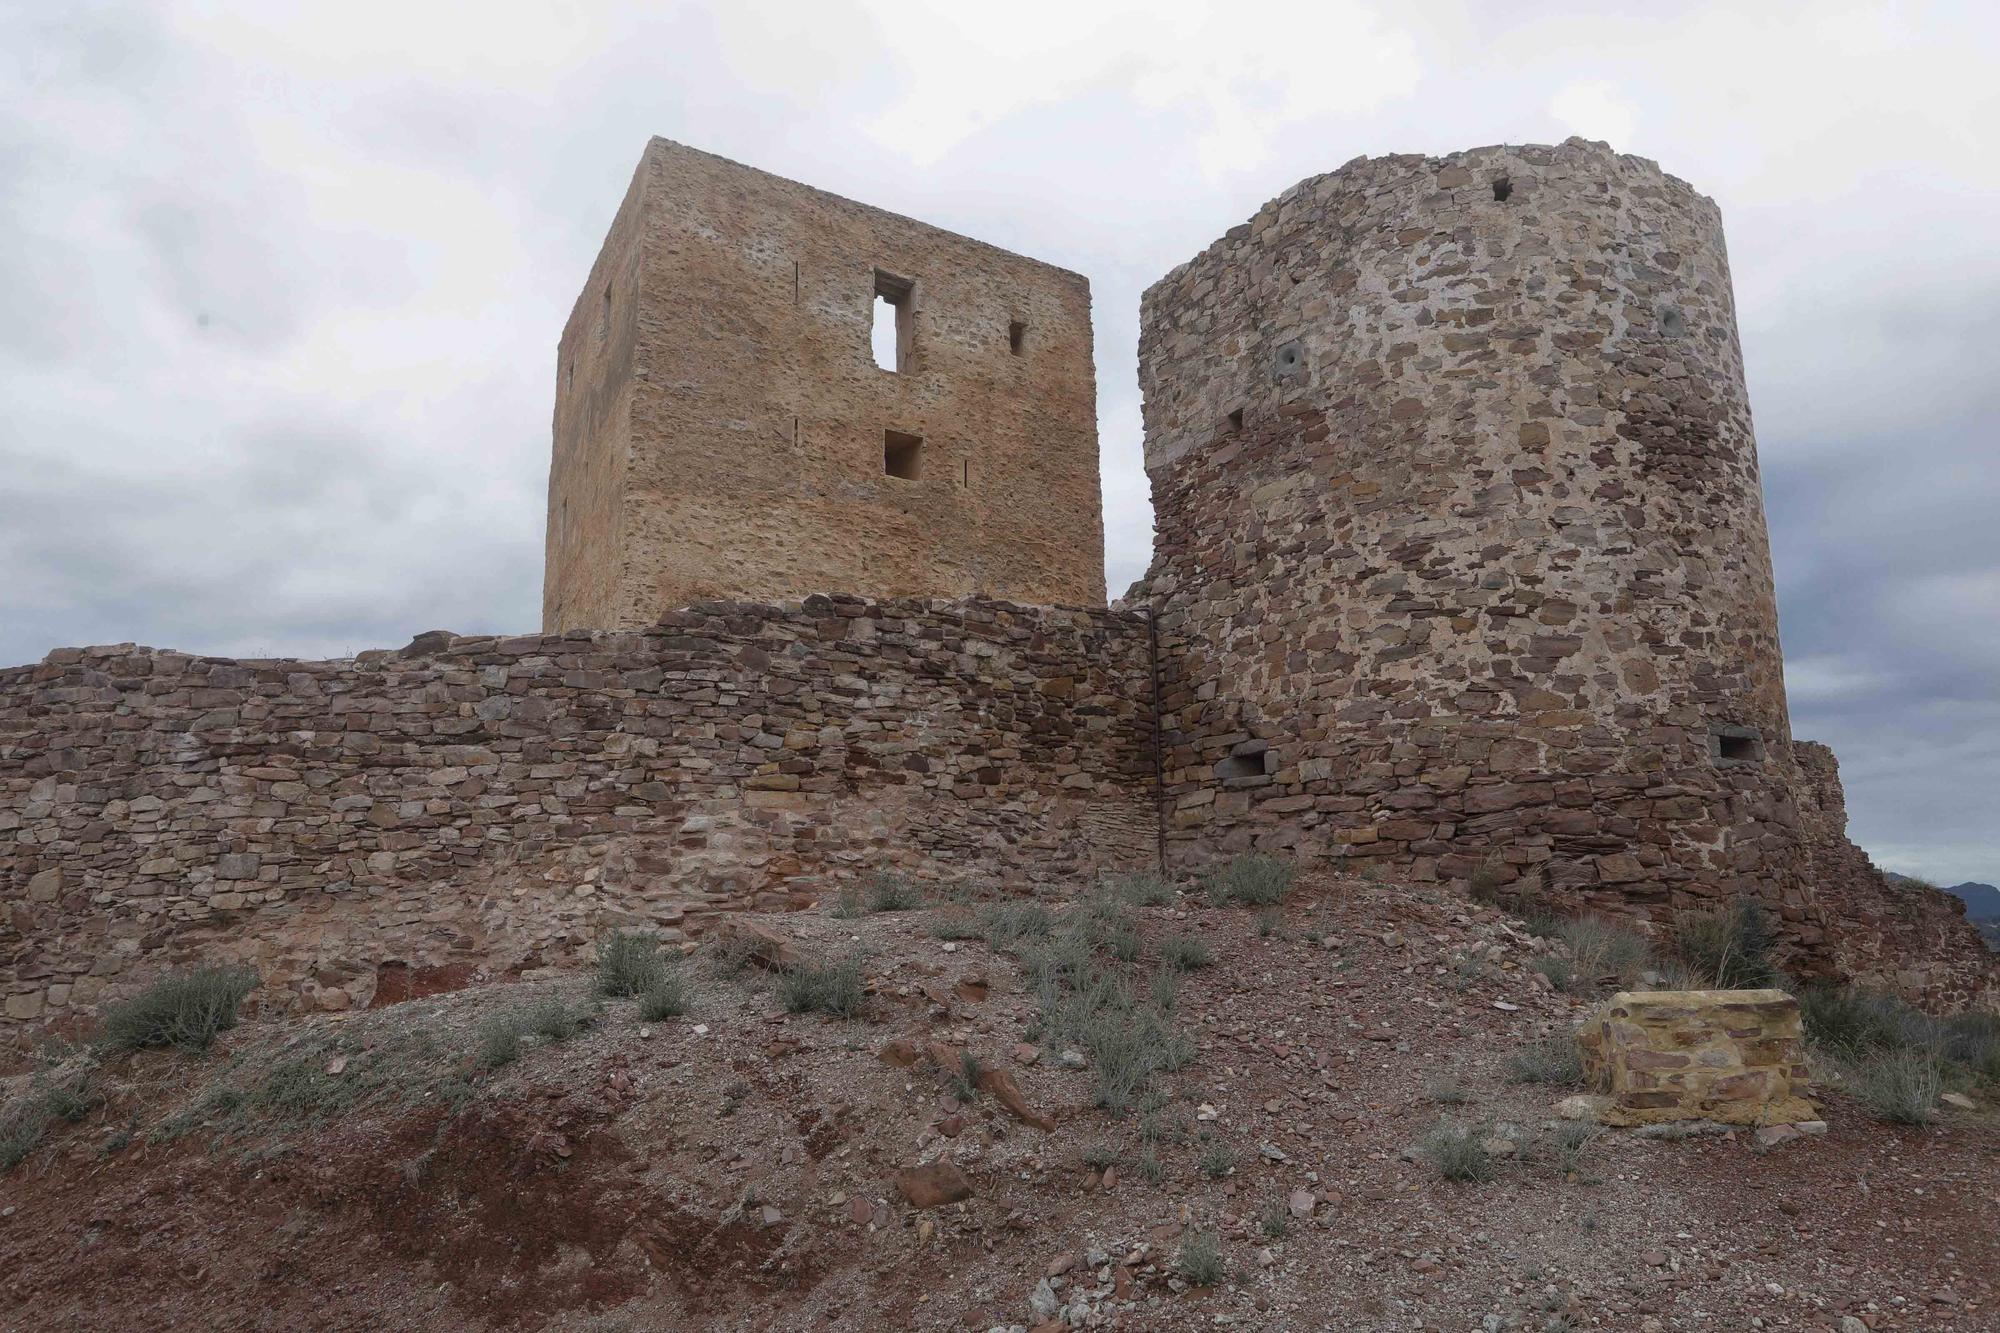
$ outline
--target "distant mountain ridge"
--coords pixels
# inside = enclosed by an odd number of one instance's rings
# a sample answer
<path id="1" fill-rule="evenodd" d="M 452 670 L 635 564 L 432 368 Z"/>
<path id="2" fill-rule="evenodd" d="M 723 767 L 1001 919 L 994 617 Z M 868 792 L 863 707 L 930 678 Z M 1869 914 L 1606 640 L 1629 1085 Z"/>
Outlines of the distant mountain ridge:
<path id="1" fill-rule="evenodd" d="M 1982 882 L 1969 881 L 1951 886 L 1936 886 L 1965 902 L 1968 919 L 1976 921 L 2000 921 L 2000 887 Z M 1889 880 L 1901 883 L 1920 882 L 1913 877 L 1890 872 L 1884 872 Z"/>

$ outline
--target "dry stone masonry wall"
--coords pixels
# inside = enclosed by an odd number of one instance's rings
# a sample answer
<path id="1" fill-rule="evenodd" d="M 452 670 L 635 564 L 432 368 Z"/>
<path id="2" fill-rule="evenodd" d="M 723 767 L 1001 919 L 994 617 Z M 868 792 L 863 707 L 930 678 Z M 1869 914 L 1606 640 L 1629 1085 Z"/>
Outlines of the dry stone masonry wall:
<path id="1" fill-rule="evenodd" d="M 571 958 L 608 924 L 691 930 L 716 910 L 800 906 L 836 883 L 900 865 L 927 877 L 987 876 L 1012 883 L 1155 863 L 1147 635 L 1140 616 L 988 603 L 878 602 L 839 596 L 785 606 L 715 603 L 672 613 L 650 631 L 504 638 L 424 635 L 406 651 L 341 662 L 235 661 L 124 647 L 56 651 L 41 665 L 0 672 L 0 984 L 9 1018 L 35 1024 L 90 1006 L 123 981 L 193 957 L 242 959 L 267 972 L 266 995 L 291 993 L 334 1008 L 476 970 L 497 973 Z"/>
<path id="2" fill-rule="evenodd" d="M 1384 863 L 1416 879 L 1458 878 L 1493 857 L 1506 875 L 1537 871 L 1566 902 L 1672 910 L 1744 891 L 1760 896 L 1799 928 L 1817 924 L 1801 841 L 1768 550 L 1726 258 L 1715 205 L 1651 163 L 1575 139 L 1564 145 L 1366 159 L 1301 183 L 1145 294 L 1140 367 L 1159 538 L 1142 595 L 1158 612 L 1166 680 L 1163 729 L 1175 845 L 1185 857 L 1254 844 Z"/>
<path id="3" fill-rule="evenodd" d="M 573 958 L 611 924 L 693 933 L 718 911 L 799 905 L 883 866 L 1020 884 L 1265 848 L 1418 881 L 1462 881 L 1478 868 L 1546 891 L 1553 911 L 1611 910 L 1660 926 L 1675 913 L 1749 893 L 1774 910 L 1795 975 L 1856 977 L 1941 1009 L 2000 1004 L 2000 968 L 1942 893 L 1892 889 L 1850 842 L 1832 754 L 1790 738 L 1756 456 L 1716 206 L 1651 163 L 1585 142 L 1366 159 L 1301 183 L 1146 292 L 1139 353 L 1157 549 L 1128 611 L 1012 605 L 1103 600 L 1087 284 L 1077 276 L 659 139 L 649 146 L 559 346 L 543 636 L 420 639 L 355 662 L 231 661 L 129 647 L 63 650 L 0 681 L 0 1042 L 87 1012 L 113 990 L 195 957 L 253 962 L 281 995 L 329 1007 L 380 1001 Z M 881 369 L 869 354 L 869 306 L 880 293 L 903 307 L 900 366 Z"/>

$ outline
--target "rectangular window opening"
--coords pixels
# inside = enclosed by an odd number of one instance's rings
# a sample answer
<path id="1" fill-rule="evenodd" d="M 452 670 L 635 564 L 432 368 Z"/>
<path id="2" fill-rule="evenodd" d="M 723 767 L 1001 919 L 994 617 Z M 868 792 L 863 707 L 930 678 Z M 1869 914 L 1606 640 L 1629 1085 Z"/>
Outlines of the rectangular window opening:
<path id="1" fill-rule="evenodd" d="M 611 319 L 611 290 L 608 284 L 602 293 L 600 309 L 600 323 L 598 331 L 600 341 L 606 340 L 610 331 Z"/>
<path id="2" fill-rule="evenodd" d="M 1026 326 L 1024 322 L 1017 320 L 1009 322 L 1009 340 L 1010 352 L 1017 356 L 1022 354 Z"/>
<path id="3" fill-rule="evenodd" d="M 892 430 L 886 430 L 885 434 L 884 455 L 884 471 L 886 475 L 907 480 L 920 480 L 922 468 L 922 437 Z"/>
<path id="4" fill-rule="evenodd" d="M 1242 431 L 1244 423 L 1244 409 L 1238 408 L 1228 413 L 1228 428 L 1233 432 Z"/>
<path id="5" fill-rule="evenodd" d="M 908 366 L 912 343 L 912 311 L 913 281 L 890 274 L 878 269 L 875 273 L 871 348 L 878 368 L 900 373 Z"/>
<path id="6" fill-rule="evenodd" d="M 1711 733 L 1713 757 L 1720 761 L 1735 763 L 1756 763 L 1762 760 L 1761 738 L 1754 729 L 1734 726 L 1716 727 Z"/>

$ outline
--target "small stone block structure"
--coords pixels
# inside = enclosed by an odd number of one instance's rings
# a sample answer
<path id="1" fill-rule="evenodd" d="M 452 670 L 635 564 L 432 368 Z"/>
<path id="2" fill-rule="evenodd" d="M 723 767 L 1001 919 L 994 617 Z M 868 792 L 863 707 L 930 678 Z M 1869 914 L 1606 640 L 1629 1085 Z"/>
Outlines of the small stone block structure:
<path id="1" fill-rule="evenodd" d="M 1591 1014 L 1578 1034 L 1587 1078 L 1604 1097 L 1596 1116 L 1606 1124 L 1625 1125 L 1696 1119 L 1743 1125 L 1789 1124 L 1818 1118 L 1806 1096 L 1810 1080 L 1803 1052 L 1801 1014 L 1796 998 L 1775 989 L 1620 992 Z"/>

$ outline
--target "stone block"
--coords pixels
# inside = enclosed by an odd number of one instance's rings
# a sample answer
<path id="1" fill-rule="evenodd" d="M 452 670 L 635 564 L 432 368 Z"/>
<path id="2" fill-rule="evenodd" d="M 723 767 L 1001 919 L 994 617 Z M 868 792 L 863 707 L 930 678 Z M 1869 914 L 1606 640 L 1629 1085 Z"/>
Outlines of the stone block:
<path id="1" fill-rule="evenodd" d="M 1768 1125 L 1817 1120 L 1804 1071 L 1802 1026 L 1797 1000 L 1780 990 L 1618 992 L 1587 1017 L 1578 1034 L 1586 1075 L 1599 1095 L 1597 1117 L 1610 1125 L 1631 1125 L 1674 1120 L 1704 1120 L 1727 1124 Z"/>

